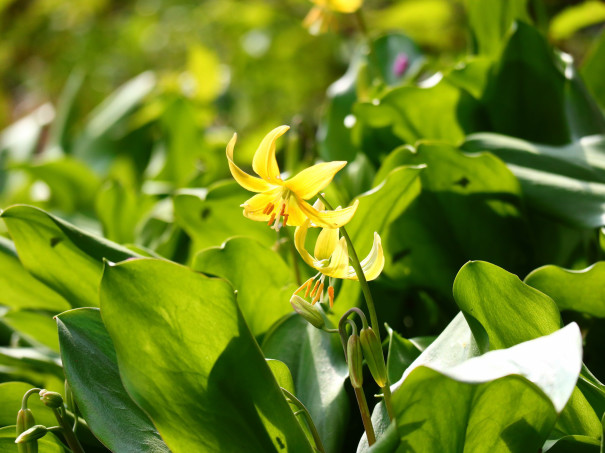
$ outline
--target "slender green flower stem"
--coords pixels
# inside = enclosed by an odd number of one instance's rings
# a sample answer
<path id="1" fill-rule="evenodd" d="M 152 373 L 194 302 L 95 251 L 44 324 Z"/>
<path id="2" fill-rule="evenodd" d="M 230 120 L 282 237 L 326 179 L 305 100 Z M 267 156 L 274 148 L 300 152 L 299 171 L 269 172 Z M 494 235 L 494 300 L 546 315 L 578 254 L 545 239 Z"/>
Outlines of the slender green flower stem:
<path id="1" fill-rule="evenodd" d="M 370 412 L 368 407 L 366 398 L 362 388 L 354 388 L 355 393 L 360 411 L 362 419 L 369 445 L 373 445 L 376 441 L 375 433 L 373 427 L 371 420 Z"/>
<path id="2" fill-rule="evenodd" d="M 27 401 L 30 396 L 34 393 L 38 393 L 43 389 L 37 388 L 32 388 L 25 393 L 22 399 L 22 409 L 28 408 L 27 407 Z"/>
<path id="3" fill-rule="evenodd" d="M 394 420 L 395 416 L 394 410 L 392 404 L 392 396 L 390 388 L 390 384 L 388 381 L 387 384 L 382 388 L 384 397 L 385 404 L 390 421 Z"/>
<path id="4" fill-rule="evenodd" d="M 67 443 L 69 447 L 73 453 L 85 453 L 79 441 L 72 430 L 70 426 L 65 419 L 61 414 L 58 409 L 54 408 L 53 409 L 54 414 L 59 424 L 63 430 L 63 434 Z"/>
<path id="5" fill-rule="evenodd" d="M 287 390 L 281 387 L 282 392 L 285 394 L 289 402 L 290 402 L 300 408 L 298 411 L 293 414 L 297 415 L 302 414 L 306 417 L 305 418 L 308 426 L 310 430 L 317 448 L 321 453 L 325 453 L 324 447 L 318 432 L 310 414 L 307 409 L 301 401 L 297 399 L 294 395 Z"/>
<path id="6" fill-rule="evenodd" d="M 354 269 L 359 280 L 370 315 L 371 325 L 379 339 L 380 337 L 380 333 L 378 320 L 373 300 L 367 280 L 363 271 L 357 254 L 349 235 L 344 227 L 340 227 L 340 230 L 347 244 L 349 255 L 351 259 L 351 264 Z M 392 405 L 392 401 L 389 380 L 383 388 L 384 400 L 390 420 L 393 420 L 394 416 L 394 411 Z M 322 194 L 317 194 L 318 197 L 328 209 L 333 210 L 332 206 L 330 205 Z"/>

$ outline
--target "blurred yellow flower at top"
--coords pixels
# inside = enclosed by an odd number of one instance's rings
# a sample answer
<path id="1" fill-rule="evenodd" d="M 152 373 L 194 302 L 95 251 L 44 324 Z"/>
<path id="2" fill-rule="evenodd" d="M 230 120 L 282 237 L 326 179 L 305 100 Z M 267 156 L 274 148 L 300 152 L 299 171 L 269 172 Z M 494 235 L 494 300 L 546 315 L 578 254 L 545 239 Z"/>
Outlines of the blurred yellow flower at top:
<path id="1" fill-rule="evenodd" d="M 362 6 L 363 0 L 311 0 L 315 5 L 334 11 L 342 13 L 352 13 L 356 11 Z"/>
<path id="2" fill-rule="evenodd" d="M 313 197 L 330 183 L 336 173 L 346 165 L 347 161 L 340 161 L 320 163 L 306 169 L 289 179 L 283 180 L 275 157 L 276 147 L 275 141 L 288 130 L 289 126 L 281 126 L 266 134 L 254 155 L 252 165 L 253 169 L 261 178 L 255 177 L 246 173 L 235 164 L 233 158 L 237 135 L 235 134 L 227 146 L 226 152 L 230 170 L 235 180 L 247 190 L 258 193 L 243 204 L 244 216 L 253 220 L 266 221 L 277 230 L 284 225 L 301 226 L 309 219 L 318 227 L 337 228 L 346 224 L 353 216 L 357 208 L 358 202 L 347 208 L 335 211 L 318 210 L 305 201 Z"/>
<path id="3" fill-rule="evenodd" d="M 303 25 L 308 28 L 311 34 L 316 34 L 323 33 L 331 29 L 335 28 L 336 20 L 335 22 L 334 12 L 343 13 L 353 13 L 361 7 L 363 0 L 311 0 L 316 6 L 312 8 L 303 21 Z"/>

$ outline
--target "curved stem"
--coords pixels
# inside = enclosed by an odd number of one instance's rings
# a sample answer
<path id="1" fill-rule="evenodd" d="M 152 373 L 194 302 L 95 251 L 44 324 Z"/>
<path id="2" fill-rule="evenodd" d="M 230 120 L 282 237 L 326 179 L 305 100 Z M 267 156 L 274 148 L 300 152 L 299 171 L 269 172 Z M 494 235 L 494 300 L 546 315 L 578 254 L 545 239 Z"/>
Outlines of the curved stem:
<path id="1" fill-rule="evenodd" d="M 22 409 L 27 409 L 27 401 L 30 396 L 34 393 L 37 393 L 41 391 L 43 389 L 37 388 L 32 388 L 25 393 L 22 399 Z"/>
<path id="2" fill-rule="evenodd" d="M 376 333 L 380 339 L 380 333 L 378 320 L 373 300 L 368 283 L 363 272 L 358 256 L 351 240 L 345 228 L 340 226 L 340 230 L 346 242 L 351 260 L 351 264 L 354 269 L 359 280 L 370 315 L 370 319 L 372 328 Z M 322 194 L 317 194 L 318 197 L 328 209 L 333 210 L 332 206 L 327 201 Z"/>
<path id="3" fill-rule="evenodd" d="M 309 412 L 302 402 L 295 397 L 292 393 L 282 387 L 280 387 L 282 391 L 287 397 L 290 402 L 299 407 L 299 411 L 298 411 L 293 414 L 297 415 L 300 413 L 304 414 L 307 424 L 310 430 L 317 448 L 321 453 L 325 453 L 324 447 L 318 432 Z"/>

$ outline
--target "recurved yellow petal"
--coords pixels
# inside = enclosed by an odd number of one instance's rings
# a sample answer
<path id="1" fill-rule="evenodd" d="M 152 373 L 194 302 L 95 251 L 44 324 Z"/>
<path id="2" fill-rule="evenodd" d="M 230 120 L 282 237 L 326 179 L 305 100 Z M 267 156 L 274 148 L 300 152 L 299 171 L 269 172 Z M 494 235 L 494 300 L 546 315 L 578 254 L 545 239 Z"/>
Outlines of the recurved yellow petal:
<path id="1" fill-rule="evenodd" d="M 303 170 L 295 176 L 286 181 L 285 185 L 300 198 L 306 200 L 314 196 L 331 182 L 336 173 L 346 165 L 347 161 L 334 161 L 332 162 L 320 163 Z"/>
<path id="2" fill-rule="evenodd" d="M 330 258 L 334 251 L 338 243 L 339 235 L 339 229 L 334 229 L 324 228 L 319 234 L 316 243 L 314 251 L 314 255 L 317 260 L 321 260 Z"/>
<path id="3" fill-rule="evenodd" d="M 308 229 L 310 225 L 310 221 L 308 219 L 296 228 L 294 236 L 294 243 L 297 250 L 305 262 L 305 263 L 314 268 L 316 268 L 315 260 L 308 252 L 305 247 L 305 243 Z"/>
<path id="4" fill-rule="evenodd" d="M 375 231 L 373 245 L 371 250 L 367 257 L 360 263 L 365 276 L 368 281 L 373 280 L 378 277 L 384 268 L 385 260 L 380 236 Z M 353 275 L 347 278 L 357 280 L 357 276 L 352 268 L 349 273 Z"/>
<path id="5" fill-rule="evenodd" d="M 357 199 L 353 205 L 340 210 L 330 211 L 318 211 L 306 202 L 302 200 L 298 200 L 298 205 L 302 211 L 316 226 L 326 228 L 338 228 L 349 222 L 355 213 L 359 203 Z"/>
<path id="6" fill-rule="evenodd" d="M 276 150 L 276 140 L 288 130 L 290 126 L 279 126 L 267 134 L 262 141 L 254 155 L 252 165 L 254 171 L 264 180 L 276 184 L 282 184 L 280 177 L 279 179 L 280 173 L 275 156 Z"/>
<path id="7" fill-rule="evenodd" d="M 249 175 L 238 167 L 233 161 L 234 148 L 237 138 L 237 134 L 234 134 L 232 138 L 229 142 L 226 149 L 226 153 L 231 174 L 238 183 L 240 185 L 247 190 L 254 192 L 263 192 L 271 188 L 270 184 L 262 179 Z"/>

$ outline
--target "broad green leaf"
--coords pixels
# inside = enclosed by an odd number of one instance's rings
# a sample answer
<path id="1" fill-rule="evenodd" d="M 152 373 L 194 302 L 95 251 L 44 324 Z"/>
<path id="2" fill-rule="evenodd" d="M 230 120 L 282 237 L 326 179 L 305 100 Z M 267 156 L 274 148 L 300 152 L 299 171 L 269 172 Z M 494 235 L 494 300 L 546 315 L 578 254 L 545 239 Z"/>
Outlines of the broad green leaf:
<path id="1" fill-rule="evenodd" d="M 287 390 L 292 394 L 296 394 L 292 375 L 289 369 L 285 363 L 278 360 L 272 359 L 266 359 L 267 363 L 273 374 L 279 386 Z"/>
<path id="2" fill-rule="evenodd" d="M 605 132 L 605 121 L 602 114 L 583 86 L 573 68 L 573 62 L 568 55 L 556 55 L 545 39 L 538 30 L 523 22 L 517 22 L 499 60 L 492 69 L 482 100 L 489 127 L 483 129 L 517 137 L 527 140 L 554 145 L 562 145 L 578 137 Z"/>
<path id="3" fill-rule="evenodd" d="M 507 34 L 514 21 L 519 19 L 529 21 L 530 19 L 527 9 L 527 0 L 466 0 L 469 24 L 477 52 L 494 57 L 498 55 Z"/>
<path id="4" fill-rule="evenodd" d="M 519 452 L 538 451 L 556 422 L 557 416 L 563 409 L 573 390 L 581 367 L 582 341 L 578 326 L 573 324 L 548 336 L 523 343 L 504 350 L 492 351 L 452 367 L 441 368 L 422 366 L 415 368 L 392 395 L 401 450 L 430 452 L 461 451 Z M 395 451 L 377 448 L 368 451 Z"/>
<path id="5" fill-rule="evenodd" d="M 1 214 L 15 243 L 19 257 L 24 266 L 30 273 L 63 296 L 74 307 L 98 305 L 98 287 L 101 277 L 104 258 L 115 263 L 136 256 L 133 252 L 109 241 L 94 236 L 74 226 L 35 207 L 19 205 L 4 210 Z"/>
<path id="6" fill-rule="evenodd" d="M 476 261 L 465 264 L 459 272 L 454 283 L 454 298 L 467 319 L 474 332 L 478 327 L 475 320 L 485 329 L 489 338 L 490 349 L 502 349 L 555 332 L 561 324 L 559 311 L 554 301 L 546 295 L 520 281 L 518 277 L 490 263 Z M 557 427 L 566 434 L 579 434 L 595 437 L 599 435 L 599 421 L 595 413 L 580 390 L 576 389 L 566 409 L 561 415 Z"/>
<path id="7" fill-rule="evenodd" d="M 549 441 L 545 443 L 543 451 L 553 453 L 600 453 L 601 451 L 600 447 L 601 443 L 598 439 L 586 436 L 573 435 L 561 438 L 554 441 Z"/>
<path id="8" fill-rule="evenodd" d="M 591 93 L 602 108 L 605 108 L 605 81 L 602 75 L 605 70 L 605 32 L 602 32 L 599 38 L 593 44 L 583 63 L 581 70 L 582 77 Z"/>
<path id="9" fill-rule="evenodd" d="M 338 160 L 354 161 L 357 150 L 353 140 L 352 132 L 355 121 L 353 113 L 353 107 L 359 95 L 367 97 L 372 78 L 376 77 L 389 86 L 396 86 L 410 79 L 417 74 L 424 60 L 420 51 L 416 44 L 405 35 L 392 33 L 380 37 L 372 43 L 373 53 L 371 57 L 366 54 L 365 46 L 359 47 L 352 58 L 347 72 L 329 87 L 327 93 L 328 100 L 325 114 L 318 131 L 319 141 L 319 154 L 325 161 Z"/>
<path id="10" fill-rule="evenodd" d="M 196 257 L 193 265 L 194 269 L 209 275 L 223 278 L 231 283 L 236 291 L 238 304 L 250 329 L 255 336 L 264 334 L 280 317 L 293 311 L 289 301 L 293 293 L 297 288 L 294 278 L 293 271 L 276 252 L 253 239 L 239 237 L 227 240 L 222 246 L 207 249 L 200 252 Z"/>
<path id="11" fill-rule="evenodd" d="M 231 287 L 224 281 L 205 277 L 179 265 L 166 261 L 150 259 L 139 259 L 105 267 L 100 293 L 102 318 L 115 347 L 121 377 L 126 389 L 136 403 L 149 415 L 171 451 L 227 450 L 236 451 L 275 451 L 310 452 L 311 448 L 271 373 L 238 308 Z"/>
<path id="12" fill-rule="evenodd" d="M 64 156 L 59 159 L 48 159 L 32 164 L 23 164 L 16 168 L 22 169 L 28 173 L 34 178 L 47 184 L 50 192 L 49 204 L 59 210 L 64 212 L 85 211 L 90 209 L 100 183 L 98 176 L 84 163 L 70 156 Z"/>
<path id="13" fill-rule="evenodd" d="M 156 85 L 156 76 L 151 72 L 145 72 L 130 80 L 120 87 L 93 110 L 88 117 L 86 125 L 81 135 L 76 142 L 73 152 L 76 156 L 82 157 L 99 169 L 102 167 L 107 168 L 109 159 L 103 145 L 113 128 L 127 117 L 142 101 Z"/>
<path id="14" fill-rule="evenodd" d="M 0 347 L 0 364 L 6 365 L 20 369 L 33 370 L 54 375 L 54 376 L 62 378 L 63 372 L 59 355 L 47 349 L 27 347 Z M 34 382 L 38 382 L 45 378 L 39 375 Z"/>
<path id="15" fill-rule="evenodd" d="M 372 245 L 374 232 L 378 232 L 381 236 L 384 247 L 389 240 L 389 229 L 391 225 L 409 206 L 418 196 L 421 189 L 419 177 L 425 166 L 410 167 L 398 166 L 390 171 L 377 175 L 375 180 L 376 186 L 371 190 L 357 197 L 359 205 L 354 217 L 345 227 L 354 245 L 359 259 L 363 260 L 369 252 Z M 338 294 L 334 309 L 336 314 L 335 321 L 349 308 L 356 305 L 358 296 L 360 290 L 359 283 L 355 281 L 344 281 Z"/>
<path id="16" fill-rule="evenodd" d="M 402 165 L 427 165 L 420 175 L 422 191 L 406 211 L 391 224 L 384 242 L 387 260 L 384 273 L 400 286 L 408 286 L 429 288 L 447 299 L 451 299 L 451 285 L 458 270 L 466 261 L 480 257 L 514 269 L 526 272 L 532 252 L 525 223 L 521 217 L 521 191 L 517 180 L 500 160 L 487 153 L 470 155 L 463 153 L 448 145 L 428 142 L 419 144 L 417 151 L 406 147 L 397 149 L 385 160 L 377 178 L 390 168 Z"/>
<path id="17" fill-rule="evenodd" d="M 598 262 L 584 270 L 569 270 L 551 265 L 544 266 L 533 271 L 525 278 L 524 282 L 551 297 L 556 303 L 560 310 L 571 310 L 598 317 L 605 317 L 605 289 L 602 284 L 605 279 L 605 262 Z"/>
<path id="18" fill-rule="evenodd" d="M 101 187 L 97 193 L 95 201 L 95 210 L 97 215 L 103 226 L 104 237 L 121 244 L 133 243 L 135 239 L 136 228 L 144 214 L 148 212 L 153 206 L 153 200 L 151 197 L 136 193 L 133 188 L 126 187 L 118 181 L 113 180 L 109 180 Z"/>
<path id="19" fill-rule="evenodd" d="M 279 323 L 266 336 L 262 346 L 265 356 L 285 363 L 292 374 L 296 396 L 308 409 L 316 426 L 327 453 L 333 453 L 341 451 L 350 411 L 349 401 L 344 386 L 349 371 L 344 360 L 343 348 L 337 336 L 321 331 L 310 325 L 298 315 L 292 315 Z"/>
<path id="20" fill-rule="evenodd" d="M 57 316 L 62 358 L 66 377 L 73 392 L 79 409 L 86 420 L 88 425 L 97 438 L 112 451 L 129 452 L 147 451 L 156 453 L 169 451 L 157 432 L 150 419 L 134 402 L 127 393 L 121 381 L 115 352 L 111 339 L 104 326 L 98 309 L 83 308 L 68 311 Z"/>
<path id="21" fill-rule="evenodd" d="M 28 311 L 13 311 L 8 312 L 1 317 L 0 320 L 17 332 L 27 340 L 35 344 L 39 343 L 57 353 L 60 352 L 55 322 L 53 321 L 52 317 L 47 314 Z"/>
<path id="22" fill-rule="evenodd" d="M 385 128 L 390 128 L 393 134 L 399 138 L 405 143 L 413 144 L 420 139 L 441 140 L 453 143 L 461 141 L 466 134 L 477 129 L 484 129 L 475 112 L 478 107 L 478 101 L 465 91 L 453 85 L 439 73 L 421 86 L 404 86 L 392 89 L 381 97 L 371 102 L 358 103 L 355 107 L 354 112 L 358 119 L 367 127 L 376 129 Z M 368 147 L 373 145 L 366 143 Z"/>
<path id="23" fill-rule="evenodd" d="M 2 289 L 2 294 L 0 297 L 0 305 L 4 305 L 16 309 L 39 309 L 51 311 L 57 313 L 70 308 L 69 303 L 61 296 L 35 278 L 29 273 L 25 269 L 19 260 L 14 244 L 9 240 L 0 236 L 0 268 L 3 270 L 0 273 L 0 286 Z"/>
<path id="24" fill-rule="evenodd" d="M 4 453 L 18 453 L 19 451 L 15 443 L 16 435 L 16 426 L 6 426 L 1 428 L 0 429 L 0 450 Z M 65 451 L 62 444 L 53 433 L 47 433 L 44 437 L 38 440 L 38 453 L 64 453 Z M 55 427 L 56 425 L 56 419 L 55 421 Z"/>
<path id="25" fill-rule="evenodd" d="M 15 425 L 18 411 L 21 407 L 24 394 L 35 386 L 22 382 L 8 382 L 4 383 L 0 383 L 0 427 L 11 425 Z M 57 422 L 52 410 L 43 404 L 37 394 L 32 394 L 28 400 L 28 408 L 32 410 L 36 423 L 48 426 L 55 426 Z"/>
<path id="26" fill-rule="evenodd" d="M 388 345 L 387 366 L 388 378 L 391 383 L 398 381 L 406 370 L 421 353 L 421 350 L 411 341 L 403 337 L 389 327 L 387 325 L 387 330 L 389 341 Z"/>
<path id="27" fill-rule="evenodd" d="M 414 369 L 423 366 L 438 369 L 452 368 L 474 357 L 481 355 L 481 351 L 487 351 L 487 338 L 483 331 L 477 340 L 462 313 L 458 314 L 441 333 L 410 365 L 406 367 L 403 373 L 393 379 L 389 376 L 390 382 L 393 388 L 397 388 Z M 390 422 L 384 404 L 380 401 L 374 409 L 372 415 L 372 421 L 375 428 L 378 443 L 396 447 L 395 435 L 389 430 Z M 367 452 L 369 447 L 365 433 L 361 438 L 358 448 L 358 453 Z M 383 442 L 382 437 L 386 437 Z"/>
<path id="28" fill-rule="evenodd" d="M 220 245 L 227 239 L 234 236 L 244 236 L 256 239 L 267 246 L 271 246 L 276 239 L 275 233 L 262 222 L 256 222 L 244 217 L 240 205 L 254 194 L 243 190 L 234 180 L 217 184 L 209 189 L 195 192 L 183 191 L 174 197 L 174 210 L 175 220 L 187 233 L 193 240 L 192 251 L 196 252 L 211 247 Z"/>
<path id="29" fill-rule="evenodd" d="M 530 206 L 545 215 L 575 226 L 590 228 L 602 226 L 605 216 L 605 139 L 602 135 L 582 138 L 566 146 L 556 147 L 536 144 L 510 137 L 484 133 L 470 135 L 461 147 L 468 151 L 488 151 L 503 159 L 519 180 Z"/>

